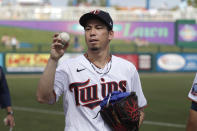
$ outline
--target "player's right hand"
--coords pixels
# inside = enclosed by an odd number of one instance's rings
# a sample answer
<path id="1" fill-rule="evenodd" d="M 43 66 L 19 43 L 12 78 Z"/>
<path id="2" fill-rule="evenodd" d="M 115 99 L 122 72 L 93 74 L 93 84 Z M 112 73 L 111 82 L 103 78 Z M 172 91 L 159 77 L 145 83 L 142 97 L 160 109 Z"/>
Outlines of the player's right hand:
<path id="1" fill-rule="evenodd" d="M 51 46 L 51 56 L 50 54 L 51 59 L 58 61 L 60 57 L 64 55 L 64 53 L 68 46 L 68 44 L 64 46 L 61 44 L 61 39 L 58 38 L 59 33 L 56 33 L 53 37 L 53 42 Z"/>
<path id="2" fill-rule="evenodd" d="M 4 120 L 4 124 L 7 126 L 10 126 L 12 129 L 15 125 L 14 117 L 12 115 L 8 115 Z"/>

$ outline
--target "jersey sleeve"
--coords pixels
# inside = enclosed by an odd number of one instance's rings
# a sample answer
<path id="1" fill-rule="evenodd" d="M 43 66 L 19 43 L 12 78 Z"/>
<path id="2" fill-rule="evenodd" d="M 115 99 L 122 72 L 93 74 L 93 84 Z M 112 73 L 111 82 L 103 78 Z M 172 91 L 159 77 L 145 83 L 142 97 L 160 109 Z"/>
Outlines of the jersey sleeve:
<path id="1" fill-rule="evenodd" d="M 197 102 L 197 72 L 193 82 L 192 87 L 190 90 L 188 95 L 189 99 L 193 100 L 191 101 Z"/>
<path id="2" fill-rule="evenodd" d="M 62 68 L 57 68 L 55 75 L 54 86 L 54 90 L 56 97 L 56 102 L 58 101 L 60 96 L 67 91 L 68 87 L 68 76 L 65 70 L 61 69 Z"/>
<path id="3" fill-rule="evenodd" d="M 0 77 L 1 75 L 0 80 L 0 108 L 5 108 L 9 106 L 11 106 L 11 101 L 10 94 L 6 78 L 2 68 L 0 66 Z"/>
<path id="4" fill-rule="evenodd" d="M 147 106 L 147 101 L 142 90 L 142 88 L 140 78 L 138 73 L 137 70 L 135 70 L 134 75 L 132 79 L 132 89 L 135 93 L 136 91 L 136 93 L 138 97 L 138 104 L 139 108 L 145 108 L 143 107 Z"/>

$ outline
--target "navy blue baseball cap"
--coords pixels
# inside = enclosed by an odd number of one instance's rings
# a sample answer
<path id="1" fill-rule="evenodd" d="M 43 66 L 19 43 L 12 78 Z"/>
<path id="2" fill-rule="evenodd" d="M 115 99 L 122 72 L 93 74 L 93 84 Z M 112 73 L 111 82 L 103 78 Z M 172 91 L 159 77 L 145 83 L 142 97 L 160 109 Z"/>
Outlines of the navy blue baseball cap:
<path id="1" fill-rule="evenodd" d="M 109 13 L 101 10 L 96 10 L 92 11 L 81 16 L 79 20 L 80 26 L 81 24 L 84 28 L 85 27 L 87 23 L 87 19 L 88 20 L 92 18 L 97 18 L 106 24 L 106 25 L 111 31 L 113 28 L 113 21 Z"/>

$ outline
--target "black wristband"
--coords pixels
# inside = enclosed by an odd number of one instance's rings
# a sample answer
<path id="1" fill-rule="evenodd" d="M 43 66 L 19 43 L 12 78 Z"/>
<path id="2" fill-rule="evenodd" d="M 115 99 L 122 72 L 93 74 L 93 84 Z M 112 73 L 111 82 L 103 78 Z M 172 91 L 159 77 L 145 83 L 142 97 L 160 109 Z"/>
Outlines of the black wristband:
<path id="1" fill-rule="evenodd" d="M 13 115 L 14 114 L 12 110 L 11 112 L 7 112 L 7 115 Z"/>
<path id="2" fill-rule="evenodd" d="M 191 109 L 192 109 L 196 111 L 197 111 L 197 103 L 193 101 L 192 100 Z"/>

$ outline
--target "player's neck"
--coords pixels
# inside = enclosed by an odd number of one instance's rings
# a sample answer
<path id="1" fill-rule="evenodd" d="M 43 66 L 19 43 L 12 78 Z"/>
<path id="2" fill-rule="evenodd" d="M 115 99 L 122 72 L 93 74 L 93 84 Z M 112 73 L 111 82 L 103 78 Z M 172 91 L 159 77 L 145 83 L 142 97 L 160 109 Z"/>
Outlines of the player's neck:
<path id="1" fill-rule="evenodd" d="M 88 52 L 84 54 L 87 59 L 92 63 L 99 68 L 104 68 L 107 63 L 111 60 L 111 56 L 110 52 L 95 53 Z"/>

